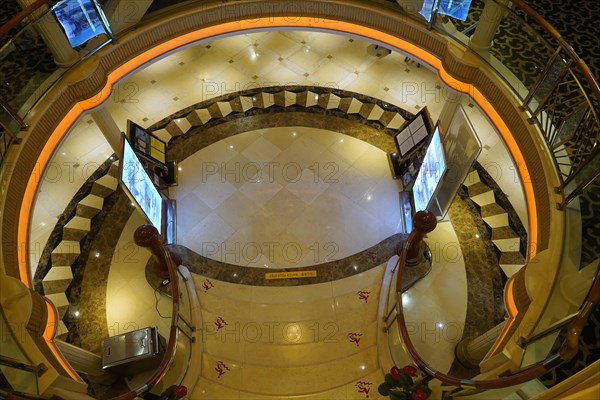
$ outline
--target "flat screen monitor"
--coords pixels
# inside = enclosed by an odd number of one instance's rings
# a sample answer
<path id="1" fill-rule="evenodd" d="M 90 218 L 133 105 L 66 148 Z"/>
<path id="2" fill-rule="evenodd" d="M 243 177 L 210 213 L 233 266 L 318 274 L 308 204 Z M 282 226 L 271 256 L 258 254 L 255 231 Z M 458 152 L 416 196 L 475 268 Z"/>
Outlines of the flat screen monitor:
<path id="1" fill-rule="evenodd" d="M 89 40 L 101 34 L 107 33 L 97 6 L 94 0 L 64 0 L 53 6 L 53 12 L 63 29 L 72 48 L 83 45 Z"/>
<path id="2" fill-rule="evenodd" d="M 427 108 L 423 108 L 415 117 L 405 123 L 395 136 L 395 143 L 401 159 L 405 158 L 408 154 L 427 138 L 431 131 L 431 126 L 429 114 Z"/>
<path id="3" fill-rule="evenodd" d="M 446 171 L 447 167 L 441 137 L 439 122 L 436 126 L 430 142 L 423 159 L 423 161 L 415 179 L 412 189 L 413 194 L 414 212 L 423 211 L 428 211 L 432 200 Z"/>
<path id="4" fill-rule="evenodd" d="M 162 232 L 162 227 L 163 199 L 138 158 L 126 137 L 123 134 L 120 167 L 120 180 L 124 188 L 134 203 L 143 213 L 151 224 L 160 232 Z"/>
<path id="5" fill-rule="evenodd" d="M 419 13 L 429 22 L 431 19 L 435 7 L 437 7 L 437 13 L 449 16 L 462 21 L 466 21 L 472 0 L 437 0 L 424 0 L 422 7 Z"/>

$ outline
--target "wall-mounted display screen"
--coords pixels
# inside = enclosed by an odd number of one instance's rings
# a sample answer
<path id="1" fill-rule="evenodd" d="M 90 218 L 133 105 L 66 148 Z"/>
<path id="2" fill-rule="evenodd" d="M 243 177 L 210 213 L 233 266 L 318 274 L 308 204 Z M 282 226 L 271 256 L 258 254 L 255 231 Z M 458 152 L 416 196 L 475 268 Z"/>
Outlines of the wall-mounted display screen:
<path id="1" fill-rule="evenodd" d="M 435 129 L 419 170 L 415 179 L 412 189 L 413 194 L 414 210 L 416 212 L 423 210 L 428 210 L 432 199 L 437 190 L 447 168 L 441 137 L 439 123 Z"/>
<path id="2" fill-rule="evenodd" d="M 395 136 L 395 143 L 401 158 L 405 157 L 422 142 L 426 139 L 431 131 L 431 126 L 430 119 L 426 106 L 411 120 L 404 124 Z"/>
<path id="3" fill-rule="evenodd" d="M 98 10 L 93 2 L 96 0 L 63 0 L 54 6 L 53 11 L 57 19 L 65 32 L 70 44 L 74 48 L 79 46 L 98 35 L 107 33 Z"/>
<path id="4" fill-rule="evenodd" d="M 462 21 L 466 21 L 472 0 L 424 0 L 422 7 L 419 13 L 428 21 L 430 21 L 435 7 L 437 7 L 437 13 L 449 16 Z"/>
<path id="5" fill-rule="evenodd" d="M 147 218 L 151 224 L 161 232 L 162 228 L 163 199 L 145 170 L 142 164 L 136 155 L 129 141 L 123 135 L 121 156 L 120 163 L 120 180 L 127 193 Z"/>

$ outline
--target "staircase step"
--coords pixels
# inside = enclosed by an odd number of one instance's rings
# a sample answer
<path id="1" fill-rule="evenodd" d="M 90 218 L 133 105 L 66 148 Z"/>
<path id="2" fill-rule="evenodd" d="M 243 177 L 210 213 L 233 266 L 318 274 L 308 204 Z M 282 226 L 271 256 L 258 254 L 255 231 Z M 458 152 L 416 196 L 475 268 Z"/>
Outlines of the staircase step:
<path id="1" fill-rule="evenodd" d="M 506 210 L 496 203 L 493 203 L 482 206 L 480 211 L 481 215 L 484 218 L 507 213 L 506 212 Z"/>
<path id="2" fill-rule="evenodd" d="M 118 185 L 118 180 L 114 177 L 107 175 L 102 176 L 102 177 L 95 181 L 92 187 L 91 194 L 105 198 L 107 197 L 115 191 Z"/>
<path id="3" fill-rule="evenodd" d="M 89 231 L 91 227 L 91 223 L 90 219 L 82 217 L 76 216 L 70 220 L 66 223 L 64 227 L 72 229 L 79 230 Z"/>
<path id="4" fill-rule="evenodd" d="M 58 312 L 58 319 L 62 319 L 66 313 L 69 307 L 69 302 L 65 294 L 66 293 L 55 293 L 49 294 L 44 296 L 53 303 L 56 308 Z"/>
<path id="5" fill-rule="evenodd" d="M 468 173 L 468 174 L 463 183 L 466 187 L 469 187 L 475 184 L 480 182 L 480 178 L 478 173 L 477 170 L 473 170 Z"/>
<path id="6" fill-rule="evenodd" d="M 59 244 L 52 252 L 51 257 L 53 265 L 63 266 L 67 266 L 72 264 L 76 260 L 80 253 L 80 245 L 78 241 L 63 240 Z"/>
<path id="7" fill-rule="evenodd" d="M 518 251 L 514 251 L 510 252 L 501 252 L 499 260 L 499 265 L 502 269 L 506 275 L 508 277 L 512 276 L 522 268 L 526 263 L 525 257 Z"/>
<path id="8" fill-rule="evenodd" d="M 479 194 L 474 196 L 470 196 L 471 200 L 481 207 L 494 203 L 496 201 L 494 193 L 491 189 L 490 191 Z"/>
<path id="9" fill-rule="evenodd" d="M 108 170 L 107 175 L 108 175 L 115 178 L 116 179 L 118 179 L 119 175 L 119 161 L 116 161 L 112 163 Z"/>
<path id="10" fill-rule="evenodd" d="M 513 238 L 519 238 L 519 237 L 510 226 L 501 226 L 503 227 L 494 228 L 493 227 L 491 236 L 492 240 L 506 239 Z"/>
<path id="11" fill-rule="evenodd" d="M 296 367 L 313 365 L 333 361 L 351 356 L 377 344 L 377 321 L 373 321 L 371 324 L 351 332 L 339 330 L 337 322 L 332 321 L 322 321 L 303 330 L 300 324 L 279 324 L 261 325 L 254 322 L 245 325 L 241 324 L 234 327 L 227 327 L 218 333 L 213 332 L 205 334 L 203 340 L 204 352 L 216 358 L 224 358 L 251 361 L 253 365 L 284 368 L 292 365 Z M 275 335 L 289 336 L 292 340 L 284 340 L 282 344 L 276 342 Z M 303 343 L 297 345 L 295 334 L 302 335 Z"/>
<path id="12" fill-rule="evenodd" d="M 222 358 L 214 357 L 205 353 L 202 358 L 202 376 L 210 381 L 218 383 L 230 388 L 252 393 L 274 396 L 297 396 L 326 391 L 358 381 L 368 375 L 379 371 L 377 352 L 377 346 L 371 346 L 363 351 L 348 357 L 330 362 L 321 363 L 308 366 L 290 367 L 257 366 L 252 364 L 252 358 L 247 362 L 237 362 Z M 220 367 L 222 362 L 229 370 L 219 377 L 216 369 Z M 258 353 L 253 358 L 260 357 Z M 224 368 L 219 368 L 224 372 Z M 371 388 L 376 391 L 376 387 Z"/>
<path id="13" fill-rule="evenodd" d="M 58 324 L 56 335 L 56 339 L 66 340 L 67 337 L 69 332 L 68 329 L 62 319 L 59 319 Z"/>
<path id="14" fill-rule="evenodd" d="M 493 243 L 499 251 L 503 253 L 506 252 L 518 252 L 520 249 L 520 238 L 516 237 L 517 238 L 496 239 L 492 239 Z"/>
<path id="15" fill-rule="evenodd" d="M 492 191 L 492 189 L 482 182 L 477 182 L 469 186 L 467 186 L 467 190 L 470 198 L 471 197 L 472 198 L 476 196 L 487 192 Z"/>
<path id="16" fill-rule="evenodd" d="M 63 228 L 63 240 L 76 241 L 81 241 L 89 232 L 91 227 L 91 223 L 90 219 L 76 216 L 68 222 Z"/>
<path id="17" fill-rule="evenodd" d="M 102 209 L 104 198 L 91 194 L 85 198 L 77 204 L 76 212 L 76 216 L 91 219 L 97 215 Z"/>
<path id="18" fill-rule="evenodd" d="M 508 213 L 505 212 L 504 214 L 499 214 L 482 218 L 485 223 L 492 228 L 499 228 L 503 227 L 508 226 L 509 222 L 508 217 Z"/>
<path id="19" fill-rule="evenodd" d="M 51 294 L 60 293 L 64 293 L 72 281 L 73 277 L 71 269 L 69 266 L 55 266 L 50 269 L 42 281 L 43 288 L 46 295 Z"/>

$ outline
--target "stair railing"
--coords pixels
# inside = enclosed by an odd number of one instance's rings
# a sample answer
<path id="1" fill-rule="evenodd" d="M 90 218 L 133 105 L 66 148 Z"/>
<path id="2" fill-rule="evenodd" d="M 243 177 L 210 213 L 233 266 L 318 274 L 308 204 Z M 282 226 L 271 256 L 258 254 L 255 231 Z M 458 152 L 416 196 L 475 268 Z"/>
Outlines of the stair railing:
<path id="1" fill-rule="evenodd" d="M 592 287 L 577 314 L 569 323 L 566 338 L 559 350 L 542 361 L 512 374 L 494 379 L 476 380 L 458 378 L 441 372 L 436 369 L 420 356 L 413 345 L 409 335 L 403 311 L 402 298 L 402 278 L 406 263 L 408 251 L 412 243 L 417 238 L 418 232 L 412 232 L 404 243 L 399 256 L 396 286 L 397 299 L 395 308 L 397 312 L 396 319 L 398 332 L 406 350 L 414 362 L 423 372 L 447 385 L 454 386 L 467 391 L 462 395 L 472 394 L 476 391 L 495 389 L 518 385 L 539 377 L 562 364 L 571 360 L 578 351 L 578 340 L 590 314 L 594 308 L 600 301 L 600 273 L 597 273 Z"/>

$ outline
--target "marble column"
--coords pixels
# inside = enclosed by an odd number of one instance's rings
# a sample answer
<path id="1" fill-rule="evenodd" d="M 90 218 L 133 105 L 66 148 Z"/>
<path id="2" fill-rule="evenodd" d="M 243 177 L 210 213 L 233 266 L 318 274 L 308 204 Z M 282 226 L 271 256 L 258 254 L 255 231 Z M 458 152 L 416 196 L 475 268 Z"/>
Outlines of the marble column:
<path id="1" fill-rule="evenodd" d="M 69 67 L 76 63 L 79 59 L 79 55 L 71 46 L 64 32 L 59 25 L 56 19 L 49 15 L 47 6 L 43 6 L 34 14 L 40 17 L 33 25 L 44 41 L 53 56 L 55 63 L 60 67 Z M 34 3 L 34 0 L 19 0 L 19 4 L 24 8 Z"/>
<path id="2" fill-rule="evenodd" d="M 490 350 L 500 335 L 504 328 L 506 321 L 503 322 L 489 330 L 483 334 L 473 339 L 463 338 L 457 345 L 455 349 L 455 354 L 458 361 L 467 368 L 476 368 Z"/>
<path id="3" fill-rule="evenodd" d="M 113 150 L 118 155 L 120 151 L 121 135 L 121 131 L 117 125 L 114 119 L 104 104 L 91 113 L 91 117 L 98 126 L 100 130 L 103 134 L 107 140 Z"/>
<path id="4" fill-rule="evenodd" d="M 489 50 L 493 44 L 493 40 L 503 16 L 503 12 L 502 7 L 497 3 L 503 0 L 494 1 L 496 0 L 485 0 L 485 5 L 474 32 L 469 42 L 469 47 L 478 52 L 485 52 Z"/>

